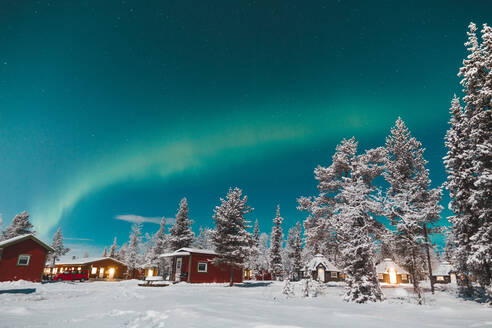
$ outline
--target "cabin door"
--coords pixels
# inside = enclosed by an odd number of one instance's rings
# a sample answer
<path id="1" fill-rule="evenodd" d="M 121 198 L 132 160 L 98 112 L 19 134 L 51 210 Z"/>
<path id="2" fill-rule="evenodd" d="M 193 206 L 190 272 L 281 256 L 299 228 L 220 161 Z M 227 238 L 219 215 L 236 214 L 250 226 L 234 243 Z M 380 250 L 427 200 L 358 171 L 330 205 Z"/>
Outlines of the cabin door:
<path id="1" fill-rule="evenodd" d="M 178 258 L 176 259 L 175 276 L 175 281 L 180 281 L 181 272 L 182 264 L 182 258 Z"/>
<path id="2" fill-rule="evenodd" d="M 103 278 L 104 276 L 104 267 L 100 267 L 99 274 L 99 278 Z"/>
<path id="3" fill-rule="evenodd" d="M 394 269 L 390 269 L 389 273 L 390 283 L 391 284 L 396 284 L 397 282 L 397 278 L 396 273 Z"/>
<path id="4" fill-rule="evenodd" d="M 323 267 L 319 267 L 318 270 L 317 278 L 318 278 L 317 280 L 321 282 L 325 282 L 325 271 Z"/>
<path id="5" fill-rule="evenodd" d="M 450 273 L 450 282 L 455 285 L 457 284 L 457 281 L 456 274 L 452 273 L 451 275 Z"/>

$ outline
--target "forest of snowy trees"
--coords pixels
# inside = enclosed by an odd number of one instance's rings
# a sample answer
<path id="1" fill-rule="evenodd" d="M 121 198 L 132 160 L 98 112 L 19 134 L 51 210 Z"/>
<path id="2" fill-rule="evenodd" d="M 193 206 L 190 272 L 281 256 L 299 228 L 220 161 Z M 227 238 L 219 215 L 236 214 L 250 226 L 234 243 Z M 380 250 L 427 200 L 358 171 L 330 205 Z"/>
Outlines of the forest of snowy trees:
<path id="1" fill-rule="evenodd" d="M 269 271 L 274 279 L 298 280 L 302 269 L 315 255 L 321 254 L 340 268 L 346 275 L 345 301 L 361 303 L 383 300 L 383 296 L 375 267 L 382 258 L 389 257 L 410 272 L 417 301 L 422 303 L 422 291 L 419 281 L 432 274 L 433 259 L 442 256 L 451 262 L 459 275 L 463 294 L 471 298 L 480 288 L 492 297 L 492 132 L 492 28 L 484 24 L 479 37 L 477 26 L 472 23 L 469 27 L 467 46 L 468 54 L 459 72 L 464 97 L 454 96 L 451 102 L 449 128 L 445 137 L 446 154 L 444 161 L 448 179 L 443 186 L 432 187 L 424 154 L 425 148 L 412 134 L 402 118 L 398 118 L 389 132 L 384 145 L 361 152 L 356 138 L 344 139 L 337 145 L 329 166 L 319 166 L 313 170 L 318 190 L 316 195 L 297 198 L 298 210 L 307 216 L 303 222 L 298 222 L 284 233 L 279 205 L 270 218 L 262 218 L 263 222 L 271 221 L 271 234 L 260 231 L 258 218 L 252 227 L 247 216 L 254 210 L 247 203 L 248 199 L 240 188 L 231 188 L 214 209 L 214 227 L 200 227 L 197 236 L 192 230 L 193 221 L 189 217 L 188 199 L 183 198 L 179 204 L 174 223 L 169 230 L 163 217 L 155 234 L 143 234 L 141 224 L 133 225 L 127 242 L 119 246 L 115 236 L 112 245 L 104 250 L 103 256 L 113 257 L 126 263 L 130 274 L 143 267 L 157 267 L 163 277 L 170 272 L 170 263 L 159 255 L 185 247 L 215 250 L 218 255 L 215 262 L 251 269 L 253 275 Z M 0 236 L 0 241 L 34 231 L 27 211 L 16 215 Z M 448 219 L 451 225 L 447 231 L 437 224 L 441 217 L 441 201 L 444 188 L 450 193 L 449 209 L 454 213 Z M 62 230 L 58 229 L 54 236 L 52 245 L 55 251 L 48 259 L 53 263 L 69 251 L 63 244 Z M 441 232 L 447 236 L 446 247 L 442 255 L 432 242 L 429 235 Z M 286 284 L 287 293 L 291 288 Z"/>

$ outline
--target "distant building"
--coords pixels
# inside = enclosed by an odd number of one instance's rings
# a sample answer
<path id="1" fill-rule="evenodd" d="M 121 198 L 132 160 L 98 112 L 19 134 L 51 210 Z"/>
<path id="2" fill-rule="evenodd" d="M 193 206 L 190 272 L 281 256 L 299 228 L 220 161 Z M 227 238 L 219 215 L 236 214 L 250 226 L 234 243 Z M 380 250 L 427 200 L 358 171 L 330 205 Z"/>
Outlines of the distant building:
<path id="1" fill-rule="evenodd" d="M 317 254 L 301 271 L 302 277 L 305 278 L 310 277 L 315 280 L 322 282 L 337 281 L 343 280 L 343 276 L 340 270 L 331 263 L 327 258 L 320 254 Z"/>
<path id="2" fill-rule="evenodd" d="M 234 282 L 239 283 L 243 281 L 243 270 L 239 267 L 233 268 L 228 265 L 216 265 L 212 262 L 218 255 L 212 250 L 207 250 L 191 248 L 181 248 L 172 253 L 162 254 L 161 257 L 166 257 L 171 259 L 171 267 L 172 269 L 170 279 L 171 280 L 176 282 L 183 281 L 191 283 L 224 283 L 230 281 L 231 270 L 234 270 Z"/>
<path id="3" fill-rule="evenodd" d="M 100 257 L 96 258 L 80 258 L 69 260 L 56 262 L 55 267 L 49 266 L 45 267 L 45 275 L 54 275 L 65 271 L 82 270 L 88 270 L 90 279 L 106 279 L 110 280 L 115 279 L 127 279 L 127 265 L 120 261 L 110 257 Z"/>
<path id="4" fill-rule="evenodd" d="M 376 271 L 378 275 L 378 281 L 386 283 L 391 284 L 410 283 L 410 276 L 408 272 L 396 264 L 392 259 L 386 258 L 380 263 L 376 267 Z"/>
<path id="5" fill-rule="evenodd" d="M 434 283 L 441 284 L 447 284 L 452 282 L 456 284 L 457 283 L 456 278 L 456 274 L 452 266 L 449 262 L 440 262 L 437 267 L 432 270 L 433 272 L 432 279 Z"/>
<path id="6" fill-rule="evenodd" d="M 54 251 L 51 247 L 43 242 L 32 234 L 24 235 L 8 239 L 0 242 L 0 281 L 27 280 L 37 282 L 41 281 L 43 273 L 43 268 L 45 264 L 48 252 Z"/>

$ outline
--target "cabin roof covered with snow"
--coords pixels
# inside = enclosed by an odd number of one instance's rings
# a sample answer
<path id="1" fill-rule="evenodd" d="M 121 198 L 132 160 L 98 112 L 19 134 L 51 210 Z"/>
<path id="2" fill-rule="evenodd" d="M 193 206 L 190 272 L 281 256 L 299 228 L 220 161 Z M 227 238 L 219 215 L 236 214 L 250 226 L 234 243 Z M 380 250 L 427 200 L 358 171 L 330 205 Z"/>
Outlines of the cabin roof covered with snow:
<path id="1" fill-rule="evenodd" d="M 390 268 L 394 268 L 397 274 L 409 274 L 408 272 L 395 263 L 392 259 L 386 258 L 376 266 L 376 270 L 378 274 L 382 274 L 387 273 L 389 272 Z"/>
<path id="2" fill-rule="evenodd" d="M 190 248 L 181 248 L 173 252 L 161 254 L 160 257 L 167 257 L 182 256 L 186 256 L 191 254 L 194 253 L 204 254 L 217 255 L 216 251 L 206 249 Z"/>
<path id="3" fill-rule="evenodd" d="M 4 248 L 11 245 L 15 244 L 24 240 L 30 239 L 36 242 L 42 246 L 49 251 L 54 251 L 54 249 L 36 237 L 32 234 L 26 234 L 22 235 L 11 238 L 1 241 L 0 242 L 0 248 Z"/>
<path id="4" fill-rule="evenodd" d="M 432 271 L 433 276 L 446 276 L 453 272 L 454 270 L 453 266 L 448 262 L 441 262 L 436 268 L 432 270 L 433 272 Z"/>
<path id="5" fill-rule="evenodd" d="M 111 257 L 90 257 L 88 258 L 80 258 L 69 260 L 63 260 L 56 262 L 56 265 L 83 265 L 87 264 L 104 260 L 112 260 L 126 266 L 126 263 Z"/>
<path id="6" fill-rule="evenodd" d="M 326 271 L 338 272 L 342 272 L 341 271 L 333 265 L 327 258 L 320 254 L 318 254 L 314 256 L 314 258 L 305 266 L 305 270 L 312 271 L 318 270 L 317 269 L 320 264 L 323 265 Z"/>

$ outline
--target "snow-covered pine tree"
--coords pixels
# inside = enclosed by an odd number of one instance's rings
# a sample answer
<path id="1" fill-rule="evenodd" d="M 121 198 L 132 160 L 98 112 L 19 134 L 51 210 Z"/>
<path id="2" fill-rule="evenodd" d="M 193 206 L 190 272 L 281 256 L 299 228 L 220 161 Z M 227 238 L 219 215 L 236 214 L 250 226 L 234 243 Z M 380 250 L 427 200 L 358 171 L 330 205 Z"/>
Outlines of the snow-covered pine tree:
<path id="1" fill-rule="evenodd" d="M 50 253 L 49 258 L 52 265 L 54 266 L 57 260 L 59 260 L 63 255 L 67 254 L 70 250 L 69 248 L 65 248 L 63 244 L 63 236 L 62 231 L 60 226 L 54 235 L 52 245 L 51 245 L 54 250 L 54 252 Z"/>
<path id="2" fill-rule="evenodd" d="M 174 251 L 184 247 L 190 247 L 193 241 L 194 235 L 191 229 L 191 224 L 194 222 L 188 218 L 188 211 L 189 213 L 188 204 L 185 196 L 180 202 L 178 211 L 176 215 L 176 220 L 174 225 L 170 230 L 170 234 L 168 238 L 169 247 L 171 251 Z"/>
<path id="3" fill-rule="evenodd" d="M 257 272 L 265 272 L 269 270 L 270 269 L 269 262 L 269 249 L 268 245 L 269 241 L 269 236 L 265 233 L 261 233 L 259 238 L 258 251 L 258 255 L 254 263 L 254 270 Z"/>
<path id="4" fill-rule="evenodd" d="M 468 159 L 469 155 L 468 125 L 458 97 L 454 96 L 450 107 L 451 118 L 449 123 L 450 127 L 445 136 L 445 144 L 448 149 L 447 155 L 444 158 L 447 175 L 446 187 L 450 195 L 449 209 L 455 214 L 447 219 L 453 224 L 451 236 L 454 242 L 453 261 L 458 272 L 465 273 L 463 277 L 464 292 L 470 296 L 473 292 L 471 282 L 467 273 L 469 272 L 467 261 L 471 248 L 470 240 L 477 224 L 472 214 L 468 201 L 471 191 L 472 178 L 471 161 Z"/>
<path id="5" fill-rule="evenodd" d="M 468 258 L 468 264 L 472 269 L 482 287 L 492 292 L 492 28 L 485 23 L 481 32 L 482 42 L 480 46 L 480 53 L 482 57 L 481 65 L 475 68 L 482 71 L 480 75 L 481 82 L 476 90 L 470 90 L 469 85 L 471 79 L 469 77 L 479 73 L 473 73 L 466 68 L 463 72 L 463 79 L 462 83 L 465 87 L 463 100 L 466 104 L 465 110 L 470 126 L 470 137 L 472 149 L 472 168 L 475 179 L 473 192 L 470 199 L 471 209 L 478 221 L 478 229 L 471 238 L 472 243 L 470 256 Z M 489 300 L 492 304 L 492 293 L 489 293 Z"/>
<path id="6" fill-rule="evenodd" d="M 30 221 L 30 216 L 25 210 L 15 216 L 10 225 L 3 231 L 1 240 L 4 240 L 16 237 L 21 235 L 28 234 L 34 234 L 33 227 Z"/>
<path id="7" fill-rule="evenodd" d="M 371 149 L 360 155 L 357 155 L 357 143 L 354 138 L 344 141 L 336 147 L 336 151 L 332 158 L 332 164 L 328 167 L 318 166 L 315 170 L 315 178 L 319 181 L 318 188 L 320 194 L 311 201 L 311 207 L 304 206 L 311 213 L 324 213 L 315 217 L 325 217 L 327 226 L 335 231 L 339 245 L 341 261 L 344 269 L 348 276 L 345 300 L 360 303 L 364 303 L 368 301 L 380 301 L 383 297 L 376 274 L 374 260 L 375 244 L 374 237 L 380 229 L 384 229 L 381 224 L 376 221 L 372 215 L 382 215 L 382 210 L 377 189 L 372 183 L 375 178 L 381 175 L 384 167 L 385 152 L 384 148 Z"/>
<path id="8" fill-rule="evenodd" d="M 107 247 L 105 247 L 102 254 L 102 257 L 108 257 L 108 251 Z"/>
<path id="9" fill-rule="evenodd" d="M 301 236 L 302 230 L 300 222 L 298 221 L 294 229 L 294 237 L 290 248 L 291 252 L 289 256 L 291 260 L 291 266 L 292 274 L 295 280 L 299 280 L 300 276 L 300 272 L 303 264 L 302 259 L 302 245 L 303 241 Z"/>
<path id="10" fill-rule="evenodd" d="M 140 257 L 140 245 L 142 238 L 141 228 L 141 224 L 132 224 L 132 230 L 130 234 L 128 245 L 126 251 L 125 258 L 125 262 L 127 266 L 128 271 L 133 279 L 135 276 L 135 270 L 139 267 Z"/>
<path id="11" fill-rule="evenodd" d="M 163 276 L 169 273 L 170 267 L 169 259 L 160 257 L 160 256 L 168 251 L 168 236 L 165 230 L 166 222 L 166 218 L 163 217 L 161 220 L 159 229 L 153 237 L 153 246 L 151 250 L 151 255 L 149 261 L 152 265 L 157 266 L 159 270 L 159 274 Z"/>
<path id="12" fill-rule="evenodd" d="M 244 216 L 254 210 L 247 205 L 247 196 L 242 197 L 242 190 L 236 187 L 233 189 L 229 189 L 226 199 L 220 198 L 221 205 L 215 207 L 213 218 L 215 222 L 215 228 L 211 234 L 212 243 L 214 244 L 217 257 L 213 260 L 216 265 L 224 264 L 231 267 L 230 286 L 234 284 L 234 268 L 243 266 L 249 255 L 252 244 L 251 234 L 246 231 L 245 219 Z"/>
<path id="13" fill-rule="evenodd" d="M 291 249 L 292 247 L 295 233 L 294 232 L 295 227 L 291 227 L 288 231 L 284 246 L 281 250 L 282 264 L 283 270 L 284 276 L 283 274 L 284 279 L 292 279 L 293 274 L 292 269 L 292 261 L 289 255 L 292 251 Z"/>
<path id="14" fill-rule="evenodd" d="M 318 198 L 312 199 L 308 197 L 301 197 L 297 199 L 298 205 L 297 209 L 301 211 L 306 211 L 310 214 L 303 223 L 304 228 L 305 250 L 308 258 L 312 258 L 317 254 L 321 254 L 325 252 L 325 245 L 327 238 L 327 234 L 329 230 L 326 224 L 328 216 L 331 216 L 331 206 L 334 204 L 319 204 L 325 200 L 329 200 L 328 198 L 324 199 Z"/>
<path id="15" fill-rule="evenodd" d="M 461 83 L 465 95 L 463 99 L 465 107 L 461 108 L 459 100 L 455 97 L 452 103 L 451 112 L 450 126 L 445 139 L 448 152 L 444 160 L 448 177 L 446 186 L 450 193 L 451 201 L 449 205 L 454 215 L 448 219 L 453 225 L 454 257 L 456 268 L 461 272 L 465 272 L 464 287 L 464 292 L 469 295 L 473 294 L 473 289 L 466 273 L 472 273 L 483 286 L 491 284 L 492 232 L 492 140 L 491 134 L 492 128 L 491 110 L 492 68 L 492 37 L 491 28 L 485 25 L 482 31 L 482 42 L 480 46 L 477 34 L 477 26 L 470 22 L 467 42 L 465 44 L 469 53 L 460 70 L 458 76 L 462 77 Z"/>
<path id="16" fill-rule="evenodd" d="M 124 243 L 116 253 L 116 254 L 115 258 L 123 262 L 126 262 L 126 257 L 128 249 L 128 244 L 126 243 Z"/>
<path id="17" fill-rule="evenodd" d="M 283 271 L 281 251 L 282 251 L 283 237 L 283 233 L 281 225 L 284 219 L 280 215 L 280 207 L 281 206 L 277 205 L 276 215 L 273 220 L 273 224 L 270 243 L 270 265 L 275 280 L 281 276 Z"/>
<path id="18" fill-rule="evenodd" d="M 108 256 L 112 258 L 115 258 L 116 256 L 118 246 L 117 243 L 117 239 L 118 238 L 114 237 L 113 243 L 110 248 Z"/>
<path id="19" fill-rule="evenodd" d="M 396 229 L 395 233 L 390 235 L 394 236 L 393 244 L 398 246 L 394 248 L 403 262 L 404 266 L 408 267 L 413 278 L 414 291 L 418 298 L 418 303 L 422 305 L 422 293 L 419 284 L 420 278 L 424 276 L 425 262 L 430 270 L 431 268 L 429 248 L 431 247 L 427 235 L 427 229 L 437 221 L 442 208 L 439 204 L 441 197 L 441 188 L 431 189 L 430 184 L 429 171 L 425 167 L 427 163 L 423 156 L 424 150 L 420 142 L 413 137 L 401 118 L 398 118 L 390 134 L 386 139 L 386 162 L 384 176 L 389 185 L 386 194 L 386 215 Z"/>

